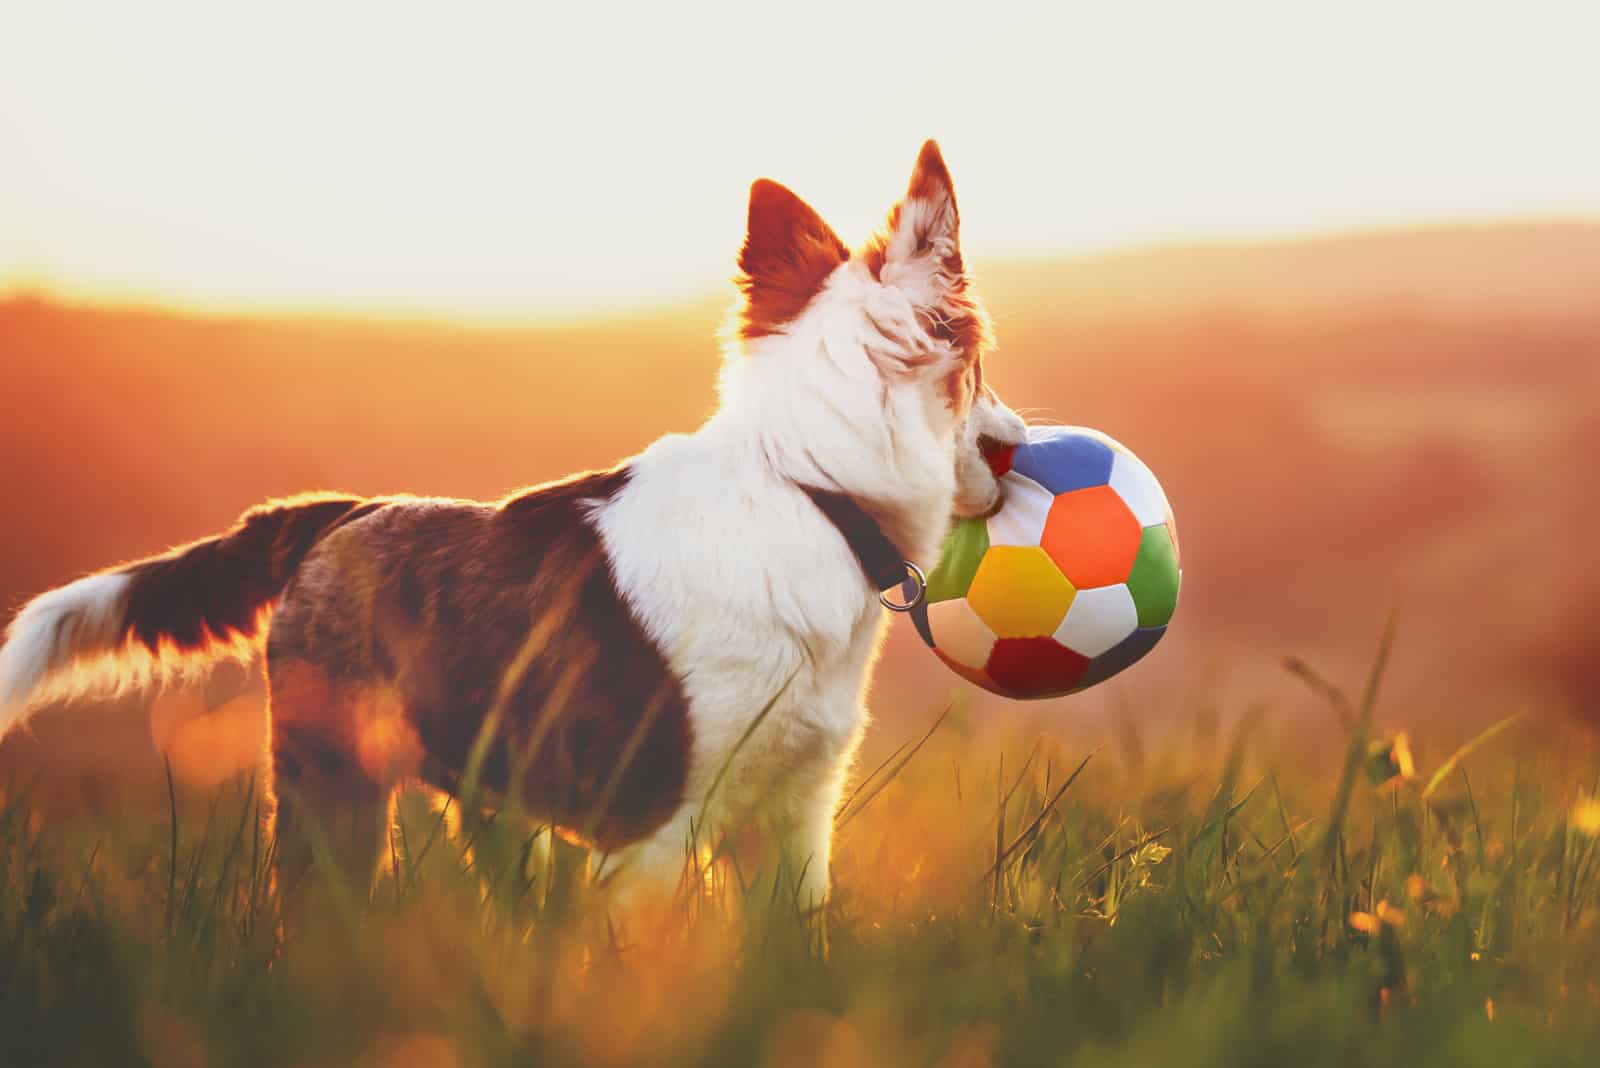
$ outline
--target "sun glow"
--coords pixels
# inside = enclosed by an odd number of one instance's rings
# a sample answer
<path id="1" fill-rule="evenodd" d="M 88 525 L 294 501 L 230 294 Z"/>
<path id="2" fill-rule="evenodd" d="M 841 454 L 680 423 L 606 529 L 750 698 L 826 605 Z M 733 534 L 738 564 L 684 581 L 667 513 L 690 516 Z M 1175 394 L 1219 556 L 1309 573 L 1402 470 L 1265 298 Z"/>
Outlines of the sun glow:
<path id="1" fill-rule="evenodd" d="M 80 296 L 234 307 L 359 310 L 506 317 L 563 316 L 703 294 L 731 273 L 749 180 L 767 174 L 814 203 L 848 241 L 865 239 L 902 187 L 922 138 L 939 137 L 956 176 L 969 249 L 976 258 L 1053 255 L 1120 244 L 1290 232 L 1421 219 L 1600 213 L 1600 140 L 1585 135 L 1600 76 L 1588 53 L 1600 24 L 1584 5 L 1531 4 L 1484 16 L 1451 4 L 1291 10 L 1292 5 L 1238 4 L 1156 12 L 1143 6 L 918 3 L 913 13 L 864 4 L 653 6 L 542 5 L 483 11 L 278 5 L 248 10 L 190 3 L 134 6 L 26 5 L 0 18 L 0 285 L 36 285 Z"/>

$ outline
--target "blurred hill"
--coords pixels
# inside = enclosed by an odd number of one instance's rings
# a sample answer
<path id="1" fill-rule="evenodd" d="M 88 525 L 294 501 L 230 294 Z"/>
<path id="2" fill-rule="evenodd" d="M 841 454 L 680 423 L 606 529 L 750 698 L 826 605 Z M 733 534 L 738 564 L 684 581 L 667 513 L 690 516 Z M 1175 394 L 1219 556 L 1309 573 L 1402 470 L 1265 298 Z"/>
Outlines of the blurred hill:
<path id="1" fill-rule="evenodd" d="M 1097 724 L 1132 700 L 1153 719 L 1188 700 L 1267 700 L 1276 730 L 1293 732 L 1323 716 L 1275 665 L 1283 653 L 1302 654 L 1334 678 L 1358 683 L 1390 606 L 1399 606 L 1399 640 L 1384 712 L 1401 722 L 1440 715 L 1470 723 L 1523 706 L 1600 716 L 1600 649 L 1587 618 L 1600 597 L 1600 568 L 1589 555 L 1600 513 L 1591 467 L 1600 456 L 1600 225 L 1554 223 L 1373 232 L 1289 242 L 1147 250 L 1055 263 L 978 265 L 1002 346 L 988 369 L 1002 396 L 1037 419 L 1095 425 L 1132 446 L 1163 476 L 1179 521 L 1186 575 L 1179 615 L 1167 643 L 1122 682 L 1026 712 L 1054 721 Z M 558 327 L 483 328 L 418 322 L 192 315 L 165 311 L 71 306 L 21 296 L 0 304 L 0 489 L 10 506 L 0 522 L 0 605 L 8 606 L 77 574 L 219 530 L 261 497 L 318 488 L 484 497 L 630 454 L 664 432 L 691 429 L 713 408 L 720 299 L 620 319 Z M 74 767 L 159 766 L 146 721 L 86 706 L 39 716 L 35 734 L 7 742 L 0 763 L 31 764 L 39 746 L 76 752 Z M 897 628 L 879 672 L 874 703 L 882 718 L 917 717 L 964 683 L 935 670 L 907 628 Z M 239 681 L 208 703 L 230 705 Z"/>
<path id="2" fill-rule="evenodd" d="M 1353 308 L 1394 306 L 1445 314 L 1496 311 L 1518 314 L 1561 314 L 1593 306 L 1600 284 L 1600 224 L 1552 221 L 1370 230 L 1255 243 L 1227 242 L 1144 248 L 1054 262 L 997 264 L 984 272 L 986 282 L 1023 307 L 1038 303 L 1084 315 L 1167 314 L 1224 307 L 1266 314 L 1340 313 Z"/>

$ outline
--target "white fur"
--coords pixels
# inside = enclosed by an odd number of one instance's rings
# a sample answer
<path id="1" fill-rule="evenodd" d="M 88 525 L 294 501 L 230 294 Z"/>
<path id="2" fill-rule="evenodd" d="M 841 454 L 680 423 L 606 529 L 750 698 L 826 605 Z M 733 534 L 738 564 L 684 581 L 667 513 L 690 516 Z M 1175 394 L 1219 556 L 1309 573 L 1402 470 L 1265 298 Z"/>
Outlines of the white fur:
<path id="1" fill-rule="evenodd" d="M 694 742 L 684 805 L 664 829 L 620 859 L 646 882 L 677 879 L 691 834 L 702 844 L 720 827 L 759 815 L 779 832 L 795 865 L 803 866 L 802 899 L 818 904 L 827 892 L 833 816 L 867 718 L 861 699 L 883 625 L 883 611 L 846 542 L 799 485 L 842 489 L 863 504 L 907 557 L 931 570 L 958 498 L 993 505 L 999 486 L 975 448 L 978 434 L 1020 442 L 1022 421 L 987 392 L 959 423 L 944 385 L 957 356 L 920 325 L 917 310 L 935 307 L 950 283 L 938 265 L 942 237 L 918 254 L 915 240 L 897 232 L 890 240 L 880 282 L 859 258 L 839 266 L 801 317 L 779 332 L 729 348 L 720 381 L 721 408 L 697 433 L 661 438 L 634 461 L 626 489 L 592 511 L 620 590 L 686 687 Z M 922 202 L 912 202 L 900 215 L 900 230 L 930 225 Z M 734 750 L 752 722 L 776 696 L 777 702 L 743 749 Z M 706 808 L 707 790 L 725 764 L 728 770 Z"/>
<path id="2" fill-rule="evenodd" d="M 114 654 L 123 642 L 122 616 L 129 580 L 127 575 L 113 572 L 91 575 L 32 599 L 8 626 L 5 643 L 0 646 L 0 737 L 23 722 L 41 697 L 69 692 L 81 688 L 71 681 L 80 677 L 78 664 Z"/>

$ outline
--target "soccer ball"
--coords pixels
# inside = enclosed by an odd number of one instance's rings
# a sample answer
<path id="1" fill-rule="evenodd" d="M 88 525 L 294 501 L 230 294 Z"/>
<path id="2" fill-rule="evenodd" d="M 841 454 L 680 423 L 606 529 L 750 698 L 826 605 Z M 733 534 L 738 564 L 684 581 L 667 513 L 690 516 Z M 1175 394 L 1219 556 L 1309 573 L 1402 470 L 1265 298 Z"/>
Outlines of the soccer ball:
<path id="1" fill-rule="evenodd" d="M 951 669 L 981 687 L 1011 698 L 1046 698 L 1076 692 L 1108 678 L 1144 657 L 1162 637 L 1175 609 L 1180 582 L 1177 534 L 1168 500 L 1151 471 L 1124 446 L 1098 431 L 1075 427 L 1031 427 L 1027 442 L 992 462 L 1007 492 L 1001 510 L 986 519 L 959 519 L 947 539 L 938 566 L 927 576 L 926 611 L 914 613 L 921 637 Z"/>

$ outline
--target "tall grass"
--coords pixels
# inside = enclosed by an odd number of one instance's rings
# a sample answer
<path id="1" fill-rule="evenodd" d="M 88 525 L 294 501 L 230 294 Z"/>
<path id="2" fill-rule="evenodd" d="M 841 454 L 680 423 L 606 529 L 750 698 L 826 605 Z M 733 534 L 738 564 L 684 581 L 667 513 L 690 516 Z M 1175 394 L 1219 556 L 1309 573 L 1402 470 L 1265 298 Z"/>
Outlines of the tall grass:
<path id="1" fill-rule="evenodd" d="M 596 906 L 581 854 L 544 830 L 492 815 L 460 824 L 422 793 L 403 795 L 387 860 L 371 888 L 337 887 L 285 938 L 269 881 L 272 844 L 258 832 L 258 791 L 245 780 L 200 797 L 174 790 L 166 816 L 92 825 L 41 821 L 25 788 L 12 787 L 0 809 L 0 1064 L 216 1065 L 624 1063 L 831 1064 L 1589 1064 L 1600 1045 L 1600 831 L 1600 762 L 1582 737 L 1516 719 L 1418 769 L 1407 737 L 1378 734 L 1371 715 L 1380 670 L 1355 702 L 1317 679 L 1342 721 L 1343 751 L 1316 771 L 1260 751 L 1248 717 L 1221 743 L 1174 734 L 1084 752 L 1050 737 L 990 737 L 957 710 L 934 718 L 867 773 L 839 816 L 835 893 L 824 915 L 806 914 L 795 899 L 795 863 L 731 846 L 705 857 L 669 917 L 648 931 L 619 931 Z"/>

